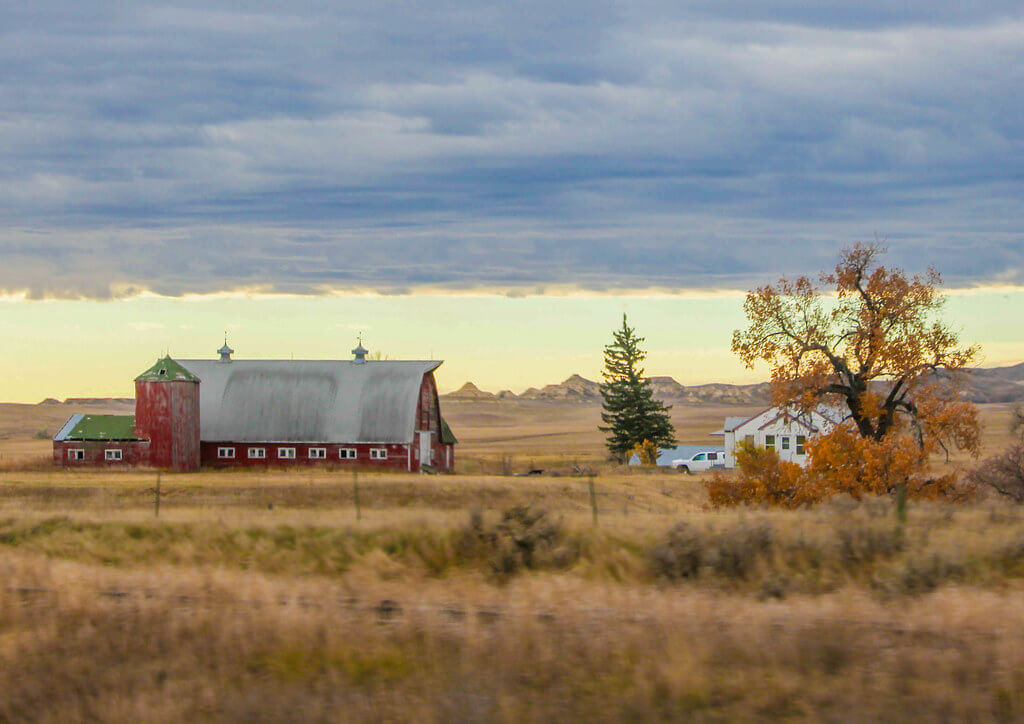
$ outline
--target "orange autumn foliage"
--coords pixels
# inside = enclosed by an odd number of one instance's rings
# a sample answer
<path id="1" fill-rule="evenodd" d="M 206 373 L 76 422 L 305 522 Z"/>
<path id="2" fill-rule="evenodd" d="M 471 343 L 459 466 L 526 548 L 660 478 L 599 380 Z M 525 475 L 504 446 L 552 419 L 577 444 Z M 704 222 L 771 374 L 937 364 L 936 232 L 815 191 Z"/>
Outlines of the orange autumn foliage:
<path id="1" fill-rule="evenodd" d="M 767 362 L 771 371 L 773 401 L 808 413 L 823 404 L 840 413 L 846 422 L 807 443 L 807 469 L 779 461 L 775 454 L 747 449 L 737 452 L 738 478 L 716 477 L 707 485 L 713 504 L 726 505 L 742 502 L 798 506 L 843 493 L 856 497 L 904 492 L 911 498 L 957 498 L 965 493 L 952 476 L 937 479 L 927 474 L 930 455 L 959 448 L 977 456 L 980 445 L 980 424 L 975 406 L 961 398 L 963 371 L 974 361 L 979 348 L 960 345 L 954 332 L 937 318 L 945 299 L 939 294 L 940 275 L 932 268 L 925 275 L 908 277 L 902 270 L 887 268 L 878 262 L 885 250 L 874 244 L 859 244 L 844 250 L 833 272 L 820 275 L 820 283 L 833 288 L 832 295 L 805 277 L 764 286 L 748 294 L 744 306 L 749 328 L 733 333 L 733 351 L 751 368 L 758 362 Z"/>
<path id="2" fill-rule="evenodd" d="M 734 333 L 732 349 L 751 369 L 759 361 L 770 365 L 773 401 L 809 411 L 823 403 L 843 409 L 861 436 L 880 442 L 893 431 L 912 435 L 923 449 L 928 438 L 941 449 L 955 448 L 978 452 L 978 420 L 973 405 L 959 398 L 963 370 L 976 358 L 978 347 L 960 346 L 955 333 L 937 318 L 945 300 L 939 292 L 940 275 L 932 268 L 924 275 L 908 277 L 902 270 L 884 267 L 878 260 L 885 250 L 874 244 L 859 244 L 844 250 L 833 272 L 820 275 L 820 283 L 833 289 L 832 296 L 805 276 L 764 286 L 748 294 L 744 306 L 749 328 Z"/>
<path id="3" fill-rule="evenodd" d="M 736 454 L 738 473 L 734 476 L 714 475 L 706 484 L 710 500 L 714 506 L 731 506 L 743 504 L 770 505 L 794 508 L 819 502 L 837 494 L 845 494 L 855 499 L 868 495 L 890 495 L 902 490 L 909 499 L 937 499 L 958 500 L 971 496 L 971 489 L 958 483 L 954 475 L 935 477 L 928 475 L 929 446 L 921 447 L 914 436 L 902 431 L 893 431 L 880 441 L 861 436 L 852 424 L 845 423 L 826 434 L 809 439 L 807 443 L 808 463 L 806 468 L 779 459 L 775 452 L 741 444 Z"/>

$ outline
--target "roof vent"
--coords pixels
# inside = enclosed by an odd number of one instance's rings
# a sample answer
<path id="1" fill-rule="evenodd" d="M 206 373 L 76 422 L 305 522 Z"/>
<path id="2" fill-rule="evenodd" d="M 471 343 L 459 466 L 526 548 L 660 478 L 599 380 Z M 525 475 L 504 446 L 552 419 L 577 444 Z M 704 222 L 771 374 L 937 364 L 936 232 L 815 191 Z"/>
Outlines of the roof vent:
<path id="1" fill-rule="evenodd" d="M 220 356 L 220 362 L 231 362 L 231 356 L 235 351 L 227 345 L 227 333 L 225 333 L 224 341 L 224 345 L 217 351 Z"/>
<path id="2" fill-rule="evenodd" d="M 358 346 L 351 351 L 354 356 L 353 363 L 360 364 L 365 363 L 368 352 L 363 346 L 361 336 L 358 339 Z"/>

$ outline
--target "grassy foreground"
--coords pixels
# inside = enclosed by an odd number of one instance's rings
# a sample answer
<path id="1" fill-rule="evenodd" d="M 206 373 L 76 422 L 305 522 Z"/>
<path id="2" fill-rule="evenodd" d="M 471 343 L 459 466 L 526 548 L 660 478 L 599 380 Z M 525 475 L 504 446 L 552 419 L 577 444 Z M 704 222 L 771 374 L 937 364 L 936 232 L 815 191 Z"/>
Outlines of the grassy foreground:
<path id="1" fill-rule="evenodd" d="M 596 479 L 597 525 L 593 521 L 586 479 L 368 477 L 360 480 L 358 521 L 351 479 L 337 474 L 297 479 L 285 475 L 164 479 L 160 517 L 154 517 L 152 475 L 56 476 L 43 481 L 9 473 L 0 490 L 0 721 L 171 720 L 480 721 L 837 719 L 846 720 L 1021 720 L 1024 710 L 1024 510 L 992 500 L 968 506 L 912 505 L 904 522 L 888 500 L 839 501 L 801 512 L 705 510 L 699 481 L 691 477 L 634 474 Z"/>

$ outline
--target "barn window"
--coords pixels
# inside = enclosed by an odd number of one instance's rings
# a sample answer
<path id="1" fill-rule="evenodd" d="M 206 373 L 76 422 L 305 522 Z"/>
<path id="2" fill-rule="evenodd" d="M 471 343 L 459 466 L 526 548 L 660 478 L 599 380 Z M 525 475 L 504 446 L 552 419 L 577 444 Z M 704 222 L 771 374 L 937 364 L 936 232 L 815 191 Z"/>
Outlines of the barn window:
<path id="1" fill-rule="evenodd" d="M 217 455 L 219 459 L 233 459 L 235 456 L 235 447 L 219 447 L 218 450 L 218 455 Z"/>
<path id="2" fill-rule="evenodd" d="M 388 457 L 386 448 L 371 448 L 370 451 L 370 458 L 378 460 L 384 460 Z"/>
<path id="3" fill-rule="evenodd" d="M 790 448 L 790 437 L 786 436 L 783 436 L 780 438 L 781 442 L 781 449 L 784 451 L 788 451 Z"/>
<path id="4" fill-rule="evenodd" d="M 795 451 L 797 455 L 805 455 L 805 442 L 806 440 L 805 436 L 796 436 L 796 449 Z"/>
<path id="5" fill-rule="evenodd" d="M 296 459 L 296 449 L 293 447 L 279 447 L 277 450 L 277 454 L 279 459 Z"/>
<path id="6" fill-rule="evenodd" d="M 326 448 L 309 448 L 308 455 L 310 459 L 326 459 Z"/>
<path id="7" fill-rule="evenodd" d="M 78 461 L 83 461 L 85 458 L 85 449 L 68 449 L 68 456 L 69 460 Z"/>
<path id="8" fill-rule="evenodd" d="M 357 459 L 357 450 L 354 448 L 341 448 L 339 451 L 339 457 L 342 459 Z"/>
<path id="9" fill-rule="evenodd" d="M 118 461 L 122 460 L 122 450 L 118 449 L 105 449 L 105 461 Z"/>
<path id="10" fill-rule="evenodd" d="M 775 435 L 765 435 L 765 450 L 774 450 L 775 446 Z"/>
<path id="11" fill-rule="evenodd" d="M 251 459 L 265 459 L 266 455 L 266 449 L 259 447 L 249 447 L 248 450 L 248 457 Z"/>

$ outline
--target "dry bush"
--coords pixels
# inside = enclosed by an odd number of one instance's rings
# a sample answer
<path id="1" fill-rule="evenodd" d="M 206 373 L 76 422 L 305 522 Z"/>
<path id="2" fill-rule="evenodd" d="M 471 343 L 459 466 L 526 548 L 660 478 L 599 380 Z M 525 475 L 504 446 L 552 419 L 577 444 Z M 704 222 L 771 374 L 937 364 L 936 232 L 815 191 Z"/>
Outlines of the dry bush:
<path id="1" fill-rule="evenodd" d="M 772 528 L 764 522 L 747 525 L 742 524 L 720 531 L 699 532 L 690 524 L 682 521 L 670 530 L 666 541 L 654 547 L 651 552 L 651 560 L 655 574 L 669 579 L 694 578 L 703 573 L 730 579 L 746 579 L 756 565 L 771 553 L 773 538 Z"/>
<path id="2" fill-rule="evenodd" d="M 455 550 L 460 561 L 485 561 L 491 572 L 500 577 L 508 577 L 522 570 L 553 569 L 566 568 L 579 558 L 579 548 L 568 540 L 560 520 L 555 520 L 547 510 L 529 506 L 516 506 L 504 512 L 495 526 L 487 527 L 481 513 L 477 511 L 471 512 L 469 525 L 458 534 Z"/>
<path id="3" fill-rule="evenodd" d="M 990 489 L 1018 503 L 1024 503 L 1024 441 L 1013 445 L 1002 454 L 987 459 L 970 471 L 967 478 L 977 486 L 984 489 Z"/>
<path id="4" fill-rule="evenodd" d="M 962 482 L 953 473 L 938 477 L 928 474 L 929 446 L 921 447 L 910 434 L 893 433 L 879 441 L 861 436 L 852 426 L 843 424 L 827 434 L 812 438 L 807 442 L 808 464 L 805 469 L 794 463 L 780 460 L 776 452 L 741 443 L 736 452 L 738 476 L 713 475 L 705 483 L 711 503 L 716 506 L 733 506 L 741 504 L 768 505 L 795 508 L 820 502 L 836 495 L 846 495 L 856 499 L 869 495 L 890 495 L 901 493 L 910 499 L 951 500 L 961 501 L 973 498 L 974 488 L 970 479 Z"/>

